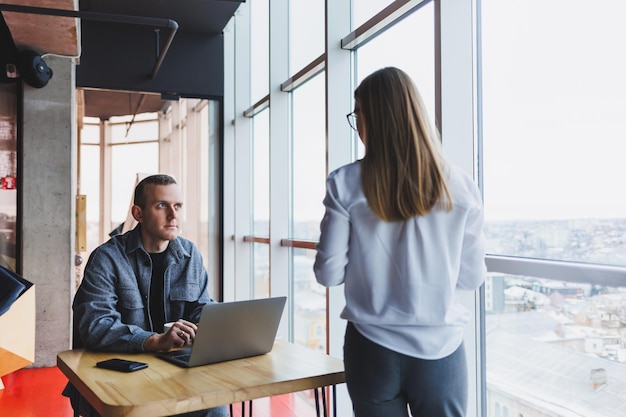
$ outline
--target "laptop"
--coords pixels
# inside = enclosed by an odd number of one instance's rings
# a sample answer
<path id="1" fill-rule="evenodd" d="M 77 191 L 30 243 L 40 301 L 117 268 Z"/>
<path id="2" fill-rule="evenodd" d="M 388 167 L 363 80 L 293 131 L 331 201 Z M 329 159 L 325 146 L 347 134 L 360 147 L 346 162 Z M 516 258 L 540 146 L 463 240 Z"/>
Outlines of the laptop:
<path id="1" fill-rule="evenodd" d="M 182 367 L 192 367 L 260 355 L 270 352 L 274 343 L 286 301 L 286 296 L 232 302 L 214 303 L 205 305 L 202 310 L 195 339 L 191 347 L 183 349 L 157 353 L 157 357 Z"/>

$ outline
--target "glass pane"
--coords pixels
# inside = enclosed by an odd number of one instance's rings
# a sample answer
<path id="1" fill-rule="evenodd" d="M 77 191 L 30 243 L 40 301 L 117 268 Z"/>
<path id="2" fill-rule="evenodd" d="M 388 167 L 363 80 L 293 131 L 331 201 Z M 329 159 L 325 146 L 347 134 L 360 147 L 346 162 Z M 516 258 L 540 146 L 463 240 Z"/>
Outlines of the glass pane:
<path id="1" fill-rule="evenodd" d="M 316 251 L 296 248 L 292 248 L 293 287 L 294 297 L 294 342 L 322 352 L 326 352 L 326 290 L 316 282 L 313 269 Z"/>
<path id="2" fill-rule="evenodd" d="M 124 122 L 126 123 L 111 123 L 111 139 L 112 143 L 119 143 L 143 141 L 154 141 L 159 139 L 159 128 L 157 119 L 153 117 L 153 120 L 143 121 L 139 120 Z"/>
<path id="3" fill-rule="evenodd" d="M 622 320 L 626 296 L 626 288 L 613 288 L 595 285 L 570 283 L 518 276 L 490 274 L 485 284 L 486 304 L 486 327 L 487 417 L 503 416 L 505 410 L 512 416 L 625 416 L 623 386 L 626 374 L 626 353 Z"/>
<path id="4" fill-rule="evenodd" d="M 253 176 L 252 180 L 253 190 L 253 234 L 258 237 L 269 237 L 269 202 L 270 184 L 269 180 L 270 168 L 269 152 L 270 148 L 269 139 L 269 120 L 270 110 L 266 109 L 252 118 L 253 128 Z M 268 297 L 270 285 L 269 270 L 269 244 L 253 243 L 253 293 L 255 298 Z"/>
<path id="5" fill-rule="evenodd" d="M 253 276 L 254 274 L 253 283 L 253 294 L 254 298 L 265 298 L 270 296 L 270 288 L 269 245 L 264 243 L 253 243 Z"/>
<path id="6" fill-rule="evenodd" d="M 269 94 L 269 0 L 253 0 L 250 2 L 251 16 L 251 46 L 250 51 L 251 67 L 254 71 L 250 71 L 251 81 L 251 105 L 255 103 L 264 97 Z"/>
<path id="7" fill-rule="evenodd" d="M 367 76 L 373 72 L 384 67 L 394 66 L 403 70 L 413 79 L 421 95 L 433 124 L 435 115 L 435 56 L 434 23 L 434 6 L 432 2 L 414 12 L 386 31 L 361 47 L 356 51 L 357 85 Z M 409 53 L 398 53 L 398 46 L 407 44 L 408 41 L 411 45 Z M 357 141 L 359 158 L 363 156 L 364 149 L 360 141 Z M 347 109 L 345 113 L 349 113 L 352 109 Z"/>
<path id="8" fill-rule="evenodd" d="M 393 3 L 393 0 L 352 0 L 352 24 L 353 30 L 360 26 L 378 13 L 390 4 Z"/>
<path id="9" fill-rule="evenodd" d="M 584 0 L 524 1 L 487 0 L 482 2 L 482 39 L 484 200 L 490 253 L 626 265 L 626 239 L 622 238 L 626 229 L 626 194 L 620 191 L 626 170 L 623 160 L 626 153 L 626 77 L 626 62 L 621 55 L 626 28 L 622 23 L 626 10 L 626 3 L 619 1 L 604 1 L 601 8 L 592 8 Z M 560 29 L 554 31 L 556 21 Z"/>
<path id="10" fill-rule="evenodd" d="M 200 161 L 200 176 L 197 180 L 199 189 L 200 197 L 199 218 L 197 219 L 201 232 L 199 236 L 200 240 L 196 242 L 201 253 L 206 267 L 208 270 L 209 251 L 209 194 L 210 180 L 212 177 L 210 169 L 214 168 L 210 158 L 211 143 L 209 136 L 209 105 L 205 105 L 200 111 Z"/>
<path id="11" fill-rule="evenodd" d="M 80 193 L 86 195 L 87 247 L 88 254 L 101 243 L 99 236 L 100 206 L 100 147 L 96 145 L 82 145 L 80 148 Z"/>
<path id="12" fill-rule="evenodd" d="M 293 221 L 291 235 L 293 239 L 317 240 L 319 236 L 319 221 L 323 216 L 324 210 L 322 202 L 325 194 L 326 167 L 325 118 L 325 75 L 321 73 L 292 92 L 293 116 L 293 172 L 292 176 L 293 214 Z"/>
<path id="13" fill-rule="evenodd" d="M 292 179 L 293 211 L 291 236 L 295 239 L 308 240 L 317 240 L 319 236 L 319 223 L 324 211 L 322 202 L 325 194 L 326 166 L 324 72 L 301 86 L 292 93 L 293 116 L 293 170 Z M 313 273 L 313 264 L 316 251 L 294 248 L 291 252 L 291 273 L 293 281 L 294 314 L 293 321 L 295 342 L 317 350 L 326 351 L 326 289 L 318 284 Z"/>
<path id="14" fill-rule="evenodd" d="M 95 121 L 91 122 L 87 122 L 84 117 L 83 122 L 84 122 L 83 127 L 81 131 L 81 143 L 85 144 L 89 143 L 90 144 L 99 144 L 100 140 L 100 126 L 98 120 L 91 118 Z"/>
<path id="15" fill-rule="evenodd" d="M 290 18 L 289 31 L 289 73 L 293 75 L 325 52 L 325 36 L 324 32 L 325 28 L 325 2 L 318 0 L 314 1 L 290 0 L 289 5 Z"/>
<path id="16" fill-rule="evenodd" d="M 356 53 L 357 63 L 357 84 L 367 76 L 378 69 L 389 66 L 398 67 L 410 75 L 416 84 L 425 103 L 430 116 L 434 121 L 435 109 L 435 51 L 434 28 L 434 5 L 432 2 L 412 13 L 398 23 L 358 49 Z M 410 53 L 398 53 L 400 46 L 410 43 Z"/>
<path id="17" fill-rule="evenodd" d="M 208 104 L 202 111 L 202 135 L 208 139 L 202 143 L 207 149 L 203 151 L 203 162 L 203 177 L 201 190 L 203 194 L 201 212 L 203 225 L 206 221 L 207 239 L 206 246 L 203 253 L 209 274 L 214 283 L 219 281 L 221 266 L 221 246 L 219 242 L 221 238 L 220 215 L 222 211 L 222 197 L 220 187 L 222 180 L 220 173 L 221 157 L 222 149 L 220 145 L 221 141 L 220 121 L 221 107 L 219 101 L 209 100 Z"/>
<path id="18" fill-rule="evenodd" d="M 269 209 L 270 179 L 269 181 L 270 167 L 269 153 L 270 149 L 269 140 L 269 110 L 264 110 L 252 119 L 253 125 L 253 176 L 252 180 L 253 190 L 253 203 L 254 209 L 253 216 L 254 220 L 253 229 L 253 234 L 256 236 L 269 237 Z"/>
<path id="19" fill-rule="evenodd" d="M 159 148 L 158 143 L 154 143 L 121 145 L 113 146 L 111 156 L 113 169 L 111 175 L 112 190 L 111 193 L 111 219 L 112 223 L 110 229 L 112 231 L 126 220 L 132 202 L 137 173 L 157 173 L 159 168 L 158 159 L 158 152 Z"/>

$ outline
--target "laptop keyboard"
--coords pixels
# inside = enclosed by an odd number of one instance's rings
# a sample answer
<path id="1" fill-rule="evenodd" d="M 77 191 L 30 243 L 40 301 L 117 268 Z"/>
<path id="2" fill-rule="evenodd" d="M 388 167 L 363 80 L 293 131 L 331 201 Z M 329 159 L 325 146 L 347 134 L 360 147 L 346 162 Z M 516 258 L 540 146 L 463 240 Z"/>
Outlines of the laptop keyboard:
<path id="1" fill-rule="evenodd" d="M 171 358 L 173 358 L 184 361 L 188 361 L 191 355 L 191 349 L 183 349 L 183 350 L 168 352 L 165 355 Z"/>

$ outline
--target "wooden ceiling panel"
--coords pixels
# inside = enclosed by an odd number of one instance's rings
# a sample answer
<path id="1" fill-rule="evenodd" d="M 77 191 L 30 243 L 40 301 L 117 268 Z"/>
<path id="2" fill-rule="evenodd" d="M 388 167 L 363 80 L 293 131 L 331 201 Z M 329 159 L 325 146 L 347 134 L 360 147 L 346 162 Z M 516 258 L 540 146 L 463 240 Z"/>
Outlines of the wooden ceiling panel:
<path id="1" fill-rule="evenodd" d="M 169 101 L 161 99 L 159 94 L 132 92 L 96 89 L 81 89 L 84 95 L 84 116 L 101 118 L 105 120 L 112 116 L 118 116 L 131 115 L 150 112 L 156 112 L 165 110 L 169 105 Z"/>
<path id="2" fill-rule="evenodd" d="M 3 11 L 3 16 L 10 30 L 15 44 L 18 50 L 31 49 L 42 55 L 51 54 L 73 57 L 78 57 L 80 53 L 80 43 L 79 20 L 71 17 L 51 16 L 46 15 Z M 24 6 L 78 11 L 78 0 L 0 0 L 0 3 Z"/>

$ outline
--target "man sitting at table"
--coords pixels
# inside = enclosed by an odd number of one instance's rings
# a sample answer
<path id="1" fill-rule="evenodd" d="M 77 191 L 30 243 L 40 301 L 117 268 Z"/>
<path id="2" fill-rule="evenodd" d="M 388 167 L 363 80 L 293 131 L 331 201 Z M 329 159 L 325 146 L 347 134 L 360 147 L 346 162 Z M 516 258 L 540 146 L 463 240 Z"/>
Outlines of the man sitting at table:
<path id="1" fill-rule="evenodd" d="M 132 231 L 113 237 L 93 251 L 85 268 L 83 280 L 77 291 L 73 304 L 74 315 L 80 340 L 86 349 L 113 352 L 150 352 L 163 351 L 192 344 L 202 308 L 205 304 L 213 302 L 208 293 L 208 273 L 204 267 L 201 255 L 193 243 L 179 236 L 179 216 L 182 205 L 180 188 L 172 176 L 159 174 L 146 177 L 135 188 L 133 205 L 130 211 L 138 224 Z M 70 398 L 74 410 L 84 417 L 98 417 L 97 413 L 72 385 L 68 384 L 63 394 Z M 224 417 L 228 415 L 227 408 L 223 406 L 197 412 L 178 414 L 177 417 Z M 166 322 L 175 322 L 169 330 L 163 331 Z"/>

